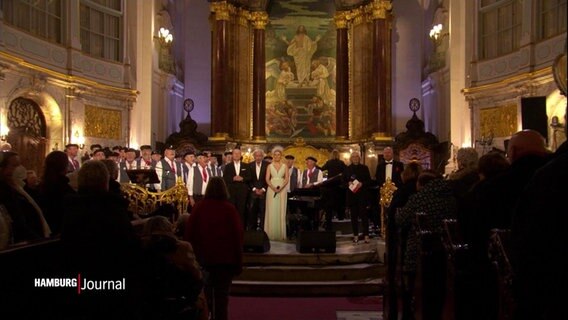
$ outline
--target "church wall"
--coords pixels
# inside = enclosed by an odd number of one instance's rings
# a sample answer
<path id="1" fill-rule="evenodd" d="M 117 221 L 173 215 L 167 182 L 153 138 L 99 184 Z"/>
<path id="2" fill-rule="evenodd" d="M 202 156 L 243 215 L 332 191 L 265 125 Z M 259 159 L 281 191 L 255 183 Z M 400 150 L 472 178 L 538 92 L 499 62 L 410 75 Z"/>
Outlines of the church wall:
<path id="1" fill-rule="evenodd" d="M 63 149 L 64 145 L 71 142 L 84 144 L 87 149 L 91 144 L 98 143 L 105 145 L 127 145 L 129 136 L 129 108 L 136 95 L 135 91 L 129 89 L 130 69 L 126 63 L 99 59 L 88 55 L 80 51 L 81 44 L 77 40 L 77 35 L 72 30 L 80 29 L 72 23 L 79 23 L 77 3 L 69 3 L 68 31 L 61 31 L 67 34 L 68 44 L 56 45 L 4 23 L 0 19 L 0 108 L 2 115 L 2 126 L 6 126 L 6 113 L 11 102 L 18 97 L 29 98 L 38 104 L 47 121 L 46 152 Z M 99 122 L 101 114 L 112 114 L 115 121 L 101 124 L 109 135 L 93 129 Z M 113 128 L 106 126 L 110 123 L 114 124 Z"/>
<path id="2" fill-rule="evenodd" d="M 185 88 L 184 97 L 193 99 L 195 104 L 195 108 L 191 115 L 194 120 L 198 123 L 198 131 L 202 132 L 208 135 L 211 134 L 211 50 L 211 26 L 209 22 L 209 2 L 200 0 L 185 0 L 185 4 L 183 21 L 184 29 L 183 41 L 185 45 L 184 50 L 184 60 L 185 64 L 183 67 Z"/>
<path id="3" fill-rule="evenodd" d="M 394 134 L 405 131 L 405 126 L 412 113 L 408 107 L 409 99 L 421 97 L 422 65 L 423 47 L 422 42 L 424 35 L 423 24 L 424 12 L 418 1 L 393 1 L 393 10 L 394 18 L 392 34 L 392 64 L 393 68 L 392 75 L 392 109 Z"/>
<path id="4" fill-rule="evenodd" d="M 547 97 L 546 107 L 549 146 L 552 150 L 565 139 L 565 134 L 550 126 L 553 116 L 557 116 L 562 124 L 567 98 L 560 95 L 553 78 L 551 66 L 558 55 L 565 52 L 566 38 L 566 32 L 557 35 L 543 40 L 538 39 L 537 34 L 540 32 L 536 17 L 536 7 L 530 2 L 522 2 L 522 23 L 519 49 L 507 54 L 490 59 L 480 60 L 472 59 L 471 68 L 471 85 L 464 89 L 464 93 L 472 112 L 473 138 L 475 146 L 482 154 L 493 147 L 503 150 L 505 141 L 515 132 L 523 129 L 521 102 L 524 97 Z M 466 41 L 476 43 L 475 38 L 476 32 L 472 32 Z M 475 29 L 479 28 L 480 21 L 476 21 Z"/>

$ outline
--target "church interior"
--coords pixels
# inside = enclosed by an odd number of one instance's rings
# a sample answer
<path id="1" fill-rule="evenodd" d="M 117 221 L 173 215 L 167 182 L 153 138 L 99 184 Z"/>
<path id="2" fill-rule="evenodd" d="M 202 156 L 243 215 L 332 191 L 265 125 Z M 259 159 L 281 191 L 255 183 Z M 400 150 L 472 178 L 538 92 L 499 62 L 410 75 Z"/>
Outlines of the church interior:
<path id="1" fill-rule="evenodd" d="M 502 193 L 496 184 L 481 184 L 500 171 L 517 175 L 513 150 L 518 144 L 533 152 L 541 142 L 549 167 L 566 162 L 567 130 L 566 64 L 567 32 L 567 0 L 132 0 L 4 0 L 0 4 L 0 148 L 6 155 L 0 159 L 1 176 L 7 175 L 9 152 L 16 154 L 27 178 L 35 176 L 40 194 L 52 153 L 67 153 L 70 176 L 95 159 L 96 149 L 104 150 L 102 159 L 115 157 L 118 187 L 128 206 L 133 230 L 143 232 L 145 222 L 164 205 L 172 210 L 170 223 L 179 224 L 207 195 L 215 177 L 223 180 L 244 226 L 242 272 L 226 285 L 230 319 L 530 319 L 556 319 L 555 297 L 535 293 L 557 289 L 526 280 L 538 270 L 515 267 L 524 256 L 511 248 L 543 234 L 542 241 L 531 241 L 529 247 L 540 252 L 538 245 L 566 250 L 565 244 L 550 245 L 557 235 L 549 225 L 531 228 L 527 217 L 519 232 L 514 218 L 488 227 L 482 241 L 469 233 L 493 212 L 477 202 L 504 202 L 502 211 L 521 212 L 524 191 L 533 190 L 525 208 L 560 209 L 554 196 L 567 191 L 565 184 L 540 197 L 536 185 L 546 170 L 532 171 Z M 9 231 L 15 202 L 9 178 L 2 177 L 0 261 L 19 276 L 1 275 L 0 297 L 15 299 L 11 311 L 31 316 L 49 306 L 66 307 L 56 296 L 70 296 L 66 288 L 37 288 L 37 278 L 77 278 L 53 260 L 65 259 L 65 233 L 58 237 L 47 213 L 42 223 L 52 232 L 46 239 L 17 244 Z M 405 183 L 395 180 L 412 163 L 442 182 L 462 179 L 462 161 L 468 152 L 475 158 L 475 182 L 454 188 L 456 199 L 436 202 L 447 209 L 456 204 L 455 214 L 433 223 L 428 217 L 430 206 L 413 210 L 407 244 L 401 233 L 403 205 L 392 210 Z M 272 186 L 276 165 L 293 158 L 285 176 L 288 193 L 283 193 L 284 240 L 278 241 L 247 225 L 227 176 L 228 154 L 235 160 L 235 149 L 242 159 L 231 174 L 239 179 L 245 165 L 251 168 L 250 178 L 269 183 L 259 188 L 251 182 L 245 210 L 255 210 L 255 191 L 263 190 L 259 231 L 281 191 Z M 87 301 L 81 295 L 69 297 L 73 315 L 106 315 L 94 305 L 100 303 L 115 311 L 131 299 L 111 291 L 110 298 Z M 228 319 L 206 292 L 205 312 L 170 314 L 141 311 L 131 318 Z M 302 177 L 312 191 L 290 195 L 292 167 L 303 173 L 293 185 L 303 190 Z M 342 171 L 338 178 L 326 164 L 338 159 L 346 169 L 366 167 L 365 179 L 359 171 Z M 475 261 L 479 240 L 492 261 Z M 416 259 L 413 273 L 406 272 L 411 241 Z M 257 155 L 278 159 L 262 171 Z M 324 178 L 310 185 L 313 172 L 311 157 Z M 341 201 L 334 200 L 333 181 L 342 181 Z M 290 230 L 306 218 L 312 226 L 293 234 Z M 37 308 L 26 308 L 25 294 L 38 298 Z M 137 158 L 138 168 L 127 164 L 129 151 Z M 225 276 L 218 269 L 204 269 L 207 275 Z M 363 185 L 368 195 L 363 201 L 356 183 Z M 137 178 L 136 174 L 147 169 L 156 173 Z M 385 160 L 394 160 L 395 166 L 388 167 L 385 180 Z M 79 172 L 69 183 L 84 183 Z M 548 223 L 567 220 L 550 214 Z M 216 170 L 200 169 L 201 159 Z M 566 167 L 559 166 L 558 177 L 566 177 Z M 183 165 L 187 156 L 194 157 L 188 169 Z M 538 137 L 527 146 L 518 141 Z M 24 202 L 35 196 L 19 194 Z M 476 212 L 480 218 L 463 218 Z M 39 212 L 43 202 L 36 199 Z"/>

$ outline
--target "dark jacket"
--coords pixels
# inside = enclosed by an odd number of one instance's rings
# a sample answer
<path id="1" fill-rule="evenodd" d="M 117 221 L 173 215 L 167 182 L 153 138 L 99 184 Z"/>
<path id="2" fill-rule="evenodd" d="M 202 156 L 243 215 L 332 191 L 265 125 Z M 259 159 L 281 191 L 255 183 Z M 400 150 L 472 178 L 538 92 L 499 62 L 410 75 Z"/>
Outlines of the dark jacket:
<path id="1" fill-rule="evenodd" d="M 435 233 L 442 233 L 443 229 L 442 219 L 455 218 L 457 210 L 457 202 L 450 186 L 447 180 L 435 180 L 428 183 L 419 191 L 410 197 L 406 204 L 396 215 L 396 223 L 398 228 L 408 230 L 408 240 L 406 244 L 406 250 L 405 259 L 403 264 L 405 272 L 415 272 L 418 250 L 418 241 L 416 233 L 417 228 L 416 213 L 421 212 L 426 213 L 431 229 Z"/>
<path id="2" fill-rule="evenodd" d="M 122 197 L 106 192 L 92 192 L 86 193 L 80 192 L 76 194 L 70 195 L 65 198 L 65 207 L 62 233 L 61 238 L 70 261 L 69 267 L 72 271 L 119 276 L 134 270 L 140 251 L 140 244 L 131 224 Z"/>
<path id="3" fill-rule="evenodd" d="M 392 171 L 392 176 L 391 180 L 398 188 L 402 183 L 401 174 L 404 169 L 404 164 L 399 161 L 393 160 L 392 163 L 393 166 Z M 381 187 L 386 180 L 386 161 L 382 160 L 377 166 L 375 175 L 377 186 Z"/>
<path id="4" fill-rule="evenodd" d="M 357 180 L 362 183 L 361 188 L 355 193 L 349 190 L 347 191 L 346 206 L 352 206 L 356 205 L 362 201 L 367 203 L 368 199 L 368 195 L 367 190 L 371 182 L 371 178 L 369 169 L 366 165 L 362 164 L 356 165 L 352 164 L 347 166 L 343 174 L 343 179 L 344 185 L 348 185 L 351 181 Z"/>
<path id="5" fill-rule="evenodd" d="M 71 195 L 76 193 L 74 189 L 69 184 L 69 179 L 64 175 L 56 177 L 53 181 L 43 181 L 39 187 L 38 204 L 42 210 L 45 218 L 52 231 L 52 235 L 56 235 L 61 233 L 63 218 L 63 213 L 66 205 L 64 200 L 67 195 Z"/>
<path id="6" fill-rule="evenodd" d="M 256 173 L 256 162 L 248 163 L 251 177 L 250 182 L 250 189 L 252 190 L 253 188 L 258 189 L 264 189 L 266 190 L 268 186 L 266 182 L 266 172 L 268 165 L 269 164 L 264 161 L 262 161 L 260 171 L 259 178 L 257 178 Z"/>

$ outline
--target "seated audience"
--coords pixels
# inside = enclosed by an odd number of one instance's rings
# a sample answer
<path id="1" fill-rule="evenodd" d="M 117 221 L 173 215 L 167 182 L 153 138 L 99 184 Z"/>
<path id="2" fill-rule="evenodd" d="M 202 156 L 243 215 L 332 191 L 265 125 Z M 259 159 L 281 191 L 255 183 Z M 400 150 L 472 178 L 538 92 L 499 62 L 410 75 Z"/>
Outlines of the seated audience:
<path id="1" fill-rule="evenodd" d="M 69 195 L 65 199 L 65 207 L 61 240 L 64 253 L 67 258 L 65 270 L 71 274 L 80 274 L 85 278 L 101 280 L 119 280 L 124 278 L 126 283 L 126 292 L 116 291 L 106 291 L 103 295 L 99 294 L 71 297 L 71 305 L 73 309 L 68 311 L 75 317 L 79 318 L 87 315 L 94 318 L 99 318 L 105 316 L 137 318 L 137 312 L 143 312 L 136 296 L 143 293 L 139 291 L 140 279 L 140 243 L 134 232 L 121 197 L 108 192 L 109 182 L 109 173 L 102 161 L 92 160 L 85 163 L 78 171 L 78 193 Z"/>
<path id="2" fill-rule="evenodd" d="M 5 208 L 12 222 L 11 226 L 13 242 L 16 243 L 24 241 L 43 239 L 50 236 L 51 231 L 46 221 L 40 208 L 34 200 L 24 191 L 23 186 L 22 174 L 17 173 L 23 171 L 25 177 L 26 170 L 21 166 L 18 154 L 10 151 L 0 152 L 0 202 Z"/>
<path id="3" fill-rule="evenodd" d="M 519 201 L 513 214 L 513 219 L 511 229 L 511 241 L 512 251 L 510 259 L 513 269 L 513 291 L 517 309 L 513 318 L 521 320 L 530 319 L 565 319 L 567 314 L 566 309 L 566 289 L 568 264 L 565 255 L 568 250 L 567 242 L 563 240 L 568 222 L 568 217 L 565 200 L 568 193 L 568 142 L 564 142 L 556 151 L 551 161 L 536 171 L 518 198 Z M 568 133 L 568 122 L 565 117 L 565 129 Z"/>
<path id="4" fill-rule="evenodd" d="M 460 148 L 457 153 L 456 158 L 458 169 L 449 175 L 449 180 L 457 198 L 460 199 L 464 196 L 479 179 L 477 170 L 478 156 L 477 151 L 473 148 Z"/>
<path id="5" fill-rule="evenodd" d="M 459 204 L 458 223 L 463 236 L 463 241 L 469 245 L 467 254 L 471 258 L 462 272 L 467 272 L 471 281 L 471 285 L 468 291 L 463 293 L 471 301 L 463 307 L 468 309 L 462 311 L 470 315 L 470 319 L 490 319 L 492 315 L 496 313 L 495 297 L 488 293 L 497 292 L 493 285 L 490 261 L 488 255 L 488 250 L 490 230 L 497 227 L 503 227 L 502 217 L 505 212 L 498 212 L 493 209 L 499 206 L 500 197 L 503 192 L 500 185 L 494 182 L 509 170 L 510 165 L 506 158 L 500 153 L 493 152 L 482 156 L 479 160 L 478 168 L 480 181 L 463 197 Z"/>
<path id="6" fill-rule="evenodd" d="M 185 239 L 193 245 L 199 264 L 204 268 L 206 293 L 213 319 L 224 320 L 228 319 L 228 302 L 229 290 L 233 277 L 239 275 L 242 271 L 243 229 L 239 214 L 233 204 L 228 201 L 229 194 L 223 179 L 219 177 L 212 177 L 209 182 L 203 200 L 194 207 L 186 225 Z"/>
<path id="7" fill-rule="evenodd" d="M 417 193 L 411 196 L 406 204 L 396 215 L 396 225 L 402 230 L 408 230 L 408 238 L 406 241 L 406 247 L 402 249 L 404 251 L 403 272 L 405 276 L 405 286 L 403 296 L 403 318 L 407 317 L 412 312 L 411 307 L 412 294 L 414 291 L 414 285 L 417 268 L 417 264 L 419 240 L 416 232 L 417 226 L 416 213 L 424 213 L 429 224 L 430 231 L 436 234 L 441 234 L 443 230 L 443 219 L 455 218 L 457 211 L 457 202 L 450 184 L 448 180 L 443 180 L 441 175 L 431 170 L 428 170 L 421 173 L 417 181 Z"/>
<path id="8" fill-rule="evenodd" d="M 60 234 L 63 220 L 63 213 L 65 205 L 64 199 L 67 195 L 76 193 L 69 184 L 69 179 L 66 175 L 68 163 L 67 155 L 61 151 L 54 151 L 47 155 L 44 165 L 44 171 L 41 182 L 39 186 L 39 190 L 38 201 L 44 213 L 46 219 L 52 229 L 54 235 Z"/>
<path id="9" fill-rule="evenodd" d="M 181 316 L 203 319 L 208 319 L 207 303 L 203 289 L 203 278 L 192 247 L 189 242 L 178 240 L 172 231 L 174 227 L 166 217 L 156 216 L 151 218 L 146 222 L 144 234 L 142 239 L 144 251 L 147 257 L 147 263 L 144 268 L 151 273 L 146 277 L 148 284 L 148 290 L 150 294 L 148 302 L 154 304 L 153 315 L 164 318 L 183 317 Z"/>

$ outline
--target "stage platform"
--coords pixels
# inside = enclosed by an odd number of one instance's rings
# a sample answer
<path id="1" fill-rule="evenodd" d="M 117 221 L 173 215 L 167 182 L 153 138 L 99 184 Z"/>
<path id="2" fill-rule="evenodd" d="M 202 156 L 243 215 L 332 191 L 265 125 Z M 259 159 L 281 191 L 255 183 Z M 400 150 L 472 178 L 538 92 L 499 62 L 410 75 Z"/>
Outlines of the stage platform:
<path id="1" fill-rule="evenodd" d="M 295 241 L 280 242 L 271 240 L 271 251 L 264 253 L 244 253 L 244 269 L 242 274 L 234 280 L 231 290 L 231 295 L 256 296 L 360 296 L 377 295 L 382 293 L 382 281 L 386 270 L 383 263 L 384 249 L 384 242 L 381 238 L 371 240 L 368 244 L 361 241 L 357 244 L 352 243 L 352 236 L 337 234 L 336 239 L 336 253 L 297 253 Z"/>

